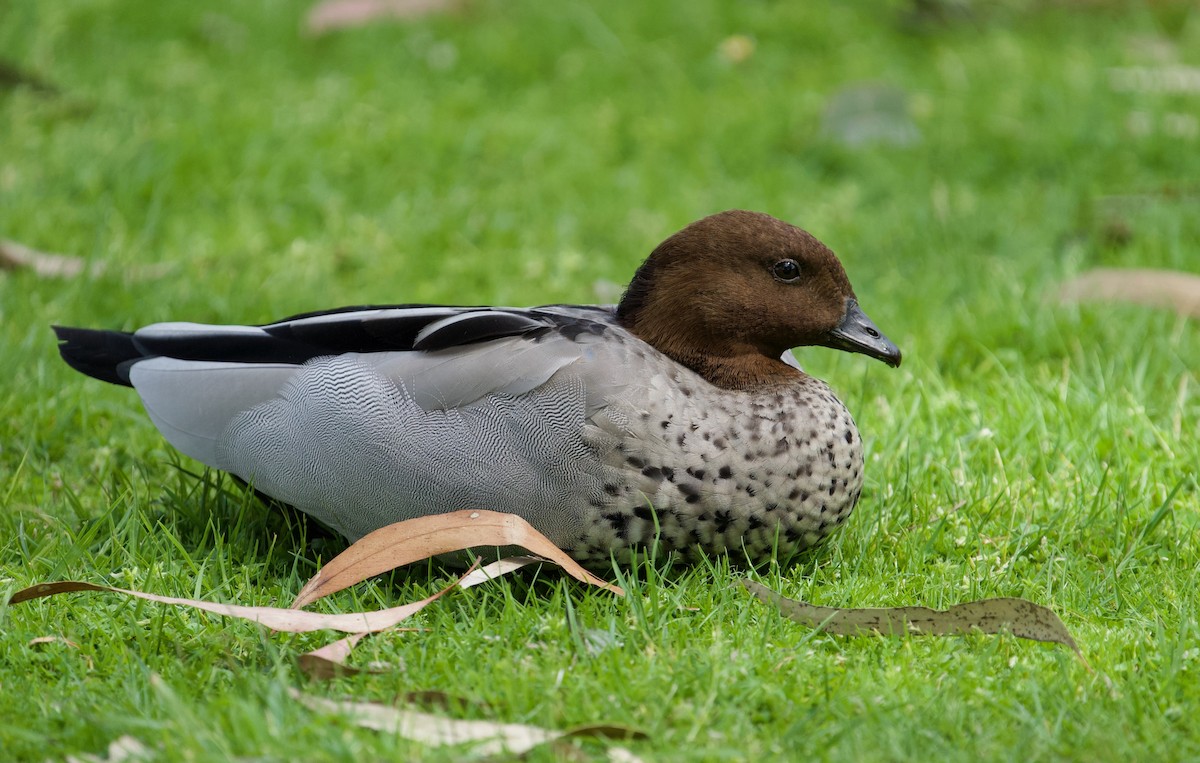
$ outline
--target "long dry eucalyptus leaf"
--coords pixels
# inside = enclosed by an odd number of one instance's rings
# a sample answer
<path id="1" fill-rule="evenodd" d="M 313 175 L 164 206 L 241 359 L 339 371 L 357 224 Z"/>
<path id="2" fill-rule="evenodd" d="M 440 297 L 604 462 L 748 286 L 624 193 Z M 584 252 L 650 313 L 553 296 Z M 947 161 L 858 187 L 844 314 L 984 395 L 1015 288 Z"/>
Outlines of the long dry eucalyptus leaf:
<path id="1" fill-rule="evenodd" d="M 472 751 L 476 755 L 521 754 L 541 745 L 569 737 L 630 738 L 645 738 L 645 734 L 620 727 L 604 725 L 582 727 L 566 731 L 556 731 L 523 724 L 513 724 L 482 720 L 461 720 L 369 702 L 336 701 L 291 690 L 293 697 L 312 710 L 346 715 L 355 725 L 401 736 L 431 746 L 473 744 Z"/>
<path id="2" fill-rule="evenodd" d="M 371 577 L 410 563 L 471 548 L 515 546 L 523 548 L 560 566 L 569 574 L 582 582 L 622 595 L 623 590 L 592 575 L 525 521 L 516 515 L 480 510 L 430 515 L 392 524 L 367 534 L 321 568 L 303 587 L 292 606 L 298 608 Z"/>
<path id="3" fill-rule="evenodd" d="M 322 614 L 287 608 L 236 605 L 157 595 L 138 591 L 75 581 L 63 581 L 35 585 L 14 593 L 8 603 L 12 605 L 35 599 L 73 592 L 90 591 L 117 593 L 159 603 L 189 607 L 216 614 L 253 621 L 277 631 L 300 633 L 321 630 L 335 630 L 353 634 L 373 632 L 388 628 L 416 613 L 456 586 L 457 582 L 422 600 L 401 606 L 377 611 L 339 614 Z"/>
<path id="4" fill-rule="evenodd" d="M 919 606 L 884 608 L 842 608 L 821 606 L 787 598 L 752 580 L 742 579 L 741 584 L 763 602 L 776 605 L 785 616 L 807 626 L 838 635 L 856 635 L 867 633 L 896 636 L 909 635 L 964 635 L 977 631 L 988 634 L 1010 633 L 1021 638 L 1067 645 L 1086 664 L 1086 660 L 1063 623 L 1054 612 L 1047 608 L 1019 598 L 992 598 L 956 605 L 946 610 L 936 610 Z"/>
<path id="5" fill-rule="evenodd" d="M 361 669 L 350 667 L 345 664 L 354 648 L 368 633 L 363 632 L 350 635 L 319 648 L 303 654 L 298 658 L 299 667 L 311 678 L 320 680 L 361 673 L 381 673 L 385 671 L 370 669 Z M 457 581 L 457 587 L 465 589 L 492 580 L 528 565 L 545 561 L 539 557 L 523 556 L 502 559 L 478 569 L 472 569 Z"/>

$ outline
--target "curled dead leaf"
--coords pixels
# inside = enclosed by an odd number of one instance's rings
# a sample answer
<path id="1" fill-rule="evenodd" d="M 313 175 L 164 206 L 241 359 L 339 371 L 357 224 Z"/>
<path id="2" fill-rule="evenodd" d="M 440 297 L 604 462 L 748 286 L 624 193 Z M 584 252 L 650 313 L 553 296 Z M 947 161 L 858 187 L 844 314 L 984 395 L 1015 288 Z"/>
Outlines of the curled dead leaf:
<path id="1" fill-rule="evenodd" d="M 1063 302 L 1096 301 L 1120 302 L 1172 309 L 1180 315 L 1200 318 L 1200 275 L 1178 271 L 1147 269 L 1117 269 L 1102 268 L 1089 271 L 1063 284 L 1059 291 L 1059 299 Z"/>
<path id="2" fill-rule="evenodd" d="M 424 516 L 386 526 L 364 536 L 324 566 L 303 587 L 292 606 L 298 608 L 371 577 L 413 562 L 470 548 L 518 546 L 555 563 L 576 579 L 623 596 L 624 590 L 588 572 L 524 520 L 514 515 L 480 510 Z"/>
<path id="3" fill-rule="evenodd" d="M 1009 633 L 1020 638 L 1061 644 L 1069 647 L 1087 667 L 1087 661 L 1063 623 L 1051 609 L 1022 599 L 1009 597 L 985 599 L 953 606 L 946 610 L 936 610 L 918 606 L 883 608 L 844 608 L 821 606 L 787 598 L 752 580 L 742 579 L 740 583 L 762 602 L 778 606 L 783 615 L 804 625 L 834 634 L 850 636 L 871 633 L 892 636 L 917 635 L 965 635 L 975 631 L 987 634 Z"/>

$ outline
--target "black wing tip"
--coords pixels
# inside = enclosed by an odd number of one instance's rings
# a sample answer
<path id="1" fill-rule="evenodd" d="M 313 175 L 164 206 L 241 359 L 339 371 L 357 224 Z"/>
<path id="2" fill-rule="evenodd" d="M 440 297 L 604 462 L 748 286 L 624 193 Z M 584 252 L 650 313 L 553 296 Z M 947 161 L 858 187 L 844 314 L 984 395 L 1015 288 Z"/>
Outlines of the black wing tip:
<path id="1" fill-rule="evenodd" d="M 133 361 L 143 358 L 145 354 L 136 346 L 132 334 L 126 332 L 89 329 L 52 325 L 59 343 L 58 348 L 62 359 L 72 368 L 88 376 L 110 383 L 122 386 L 131 386 L 128 370 Z"/>

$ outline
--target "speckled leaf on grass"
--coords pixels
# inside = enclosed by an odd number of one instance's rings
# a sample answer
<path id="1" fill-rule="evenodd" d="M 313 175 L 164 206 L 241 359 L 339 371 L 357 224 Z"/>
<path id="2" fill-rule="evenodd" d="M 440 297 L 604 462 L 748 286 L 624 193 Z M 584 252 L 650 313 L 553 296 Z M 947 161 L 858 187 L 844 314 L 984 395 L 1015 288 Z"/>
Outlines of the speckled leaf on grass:
<path id="1" fill-rule="evenodd" d="M 522 754 L 539 746 L 572 737 L 591 737 L 613 739 L 645 739 L 645 733 L 609 725 L 592 725 L 565 731 L 558 731 L 522 724 L 514 724 L 483 720 L 459 720 L 417 711 L 400 709 L 379 703 L 330 700 L 292 690 L 293 697 L 312 710 L 345 715 L 356 725 L 401 736 L 414 741 L 433 746 L 471 744 L 473 753 L 479 755 Z"/>
<path id="2" fill-rule="evenodd" d="M 313 679 L 326 679 L 365 672 L 382 674 L 383 670 L 353 668 L 345 664 L 355 646 L 370 633 L 362 632 L 353 634 L 301 655 L 298 660 L 299 667 Z M 542 558 L 527 556 L 504 558 L 481 568 L 469 570 L 457 583 L 458 587 L 463 589 L 484 583 L 531 564 L 543 562 Z"/>
<path id="3" fill-rule="evenodd" d="M 623 596 L 624 590 L 589 573 L 525 521 L 516 515 L 479 510 L 425 516 L 392 524 L 369 533 L 322 567 L 303 587 L 292 606 L 298 608 L 371 577 L 410 563 L 471 548 L 517 546 L 538 555 L 559 566 L 576 579 Z"/>
<path id="4" fill-rule="evenodd" d="M 117 593 L 160 603 L 189 607 L 216 614 L 249 620 L 278 631 L 299 633 L 320 630 L 333 630 L 356 634 L 373 632 L 388 628 L 416 613 L 456 586 L 457 582 L 420 601 L 378 611 L 337 614 L 323 614 L 287 608 L 228 604 L 165 596 L 78 581 L 63 581 L 52 583 L 43 583 L 15 592 L 8 601 L 9 605 L 70 592 L 91 591 Z"/>
<path id="5" fill-rule="evenodd" d="M 1023 599 L 1007 597 L 986 599 L 953 606 L 946 610 L 936 610 L 920 606 L 881 608 L 844 608 L 821 606 L 787 598 L 752 580 L 742 579 L 741 584 L 763 602 L 776 605 L 784 615 L 805 625 L 838 635 L 856 635 L 873 632 L 883 635 L 964 635 L 977 631 L 988 634 L 1010 633 L 1021 638 L 1067 645 L 1086 664 L 1086 660 L 1063 623 L 1052 610 Z"/>

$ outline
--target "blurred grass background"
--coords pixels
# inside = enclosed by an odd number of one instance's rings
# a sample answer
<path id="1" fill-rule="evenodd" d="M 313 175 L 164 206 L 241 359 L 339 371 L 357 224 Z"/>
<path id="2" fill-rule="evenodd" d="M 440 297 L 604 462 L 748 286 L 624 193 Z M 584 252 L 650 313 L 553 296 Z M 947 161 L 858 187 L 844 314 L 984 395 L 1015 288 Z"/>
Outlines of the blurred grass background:
<path id="1" fill-rule="evenodd" d="M 329 548 L 308 545 L 298 530 L 169 453 L 131 393 L 84 379 L 58 361 L 49 323 L 128 329 L 169 319 L 251 323 L 343 304 L 418 302 L 524 304 L 607 301 L 657 242 L 689 221 L 724 208 L 757 208 L 808 228 L 841 255 L 866 311 L 906 353 L 899 371 L 829 350 L 800 351 L 805 368 L 830 382 L 854 412 L 870 451 L 865 498 L 843 534 L 795 567 L 766 572 L 764 582 L 825 605 L 948 605 L 983 595 L 1022 595 L 1059 610 L 1097 671 L 1088 674 L 1060 650 L 1010 640 L 893 641 L 815 636 L 780 620 L 735 589 L 726 563 L 644 579 L 626 604 L 552 580 L 473 590 L 421 616 L 430 633 L 365 641 L 362 654 L 403 668 L 309 690 L 385 699 L 404 689 L 439 689 L 488 701 L 487 717 L 561 727 L 604 720 L 636 725 L 653 736 L 635 749 L 650 759 L 1193 759 L 1200 754 L 1197 605 L 1200 327 L 1173 312 L 1116 304 L 1057 305 L 1058 284 L 1091 267 L 1200 268 L 1200 8 L 1170 0 L 816 3 L 680 1 L 629 3 L 474 0 L 448 12 L 320 35 L 304 34 L 304 1 L 143 3 L 132 0 L 10 1 L 0 7 L 0 61 L 27 76 L 0 80 L 0 238 L 87 259 L 89 276 L 43 279 L 25 269 L 0 273 L 0 497 L 0 588 L 65 576 L 246 603 L 286 601 Z M 300 684 L 291 653 L 321 639 L 293 636 L 282 650 L 249 626 L 98 596 L 0 610 L 0 751 L 30 761 L 100 750 L 120 733 L 136 735 L 166 759 L 462 758 L 360 730 L 291 705 L 284 689 Z M 332 608 L 394 604 L 440 585 L 423 571 L 343 596 Z M 579 627 L 613 633 L 613 647 L 585 650 Z M 69 636 L 81 649 L 26 646 L 49 633 Z M 857 118 L 882 129 L 861 142 L 850 138 Z"/>

